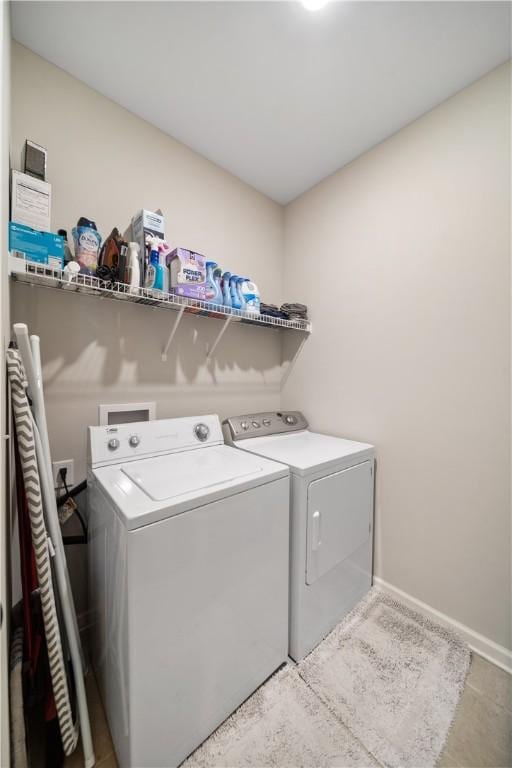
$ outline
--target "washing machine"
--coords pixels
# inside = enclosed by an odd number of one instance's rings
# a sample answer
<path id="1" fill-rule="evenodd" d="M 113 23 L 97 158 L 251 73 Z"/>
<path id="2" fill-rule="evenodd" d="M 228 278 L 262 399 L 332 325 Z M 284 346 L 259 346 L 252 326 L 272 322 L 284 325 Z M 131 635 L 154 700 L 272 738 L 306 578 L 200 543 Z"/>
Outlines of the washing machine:
<path id="1" fill-rule="evenodd" d="M 226 443 L 255 455 L 287 464 L 291 472 L 290 495 L 290 559 L 289 654 L 297 662 L 310 652 L 359 601 L 372 586 L 374 491 L 374 446 L 310 431 L 308 423 L 302 413 L 294 411 L 248 414 L 230 418 L 222 423 Z"/>
<path id="2" fill-rule="evenodd" d="M 288 645 L 289 467 L 224 445 L 219 417 L 211 415 L 89 428 L 89 504 L 88 547 L 92 633 L 92 659 L 119 763 L 122 768 L 177 766 L 287 658 Z"/>

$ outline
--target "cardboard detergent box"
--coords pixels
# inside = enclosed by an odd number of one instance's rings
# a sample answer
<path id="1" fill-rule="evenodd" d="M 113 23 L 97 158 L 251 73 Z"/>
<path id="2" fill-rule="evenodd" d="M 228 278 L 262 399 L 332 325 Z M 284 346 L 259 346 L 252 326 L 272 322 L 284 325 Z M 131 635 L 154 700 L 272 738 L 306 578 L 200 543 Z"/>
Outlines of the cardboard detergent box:
<path id="1" fill-rule="evenodd" d="M 165 241 L 164 217 L 160 211 L 154 212 L 143 209 L 136 214 L 132 219 L 131 225 L 133 241 L 139 244 L 139 255 L 140 267 L 141 285 L 144 286 L 149 255 L 146 245 L 146 240 L 147 236 L 155 236 Z"/>
<path id="2" fill-rule="evenodd" d="M 46 267 L 51 270 L 58 269 L 62 270 L 64 266 L 64 241 L 62 237 L 54 233 L 36 230 L 22 224 L 10 221 L 9 226 L 9 272 L 26 272 L 26 264 Z"/>
<path id="3" fill-rule="evenodd" d="M 176 248 L 172 253 L 168 254 L 166 259 L 167 265 L 170 271 L 170 292 L 185 297 L 204 301 L 206 297 L 206 260 L 204 256 L 184 248 Z"/>
<path id="4" fill-rule="evenodd" d="M 48 232 L 51 228 L 51 185 L 47 182 L 13 169 L 11 175 L 11 220 L 35 229 L 34 230 Z"/>

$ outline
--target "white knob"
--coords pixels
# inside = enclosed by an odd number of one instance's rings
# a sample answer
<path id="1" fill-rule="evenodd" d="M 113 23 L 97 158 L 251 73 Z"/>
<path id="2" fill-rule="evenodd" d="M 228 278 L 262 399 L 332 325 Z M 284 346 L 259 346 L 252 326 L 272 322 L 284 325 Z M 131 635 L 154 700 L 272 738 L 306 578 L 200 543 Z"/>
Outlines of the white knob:
<path id="1" fill-rule="evenodd" d="M 115 450 L 119 448 L 120 443 L 118 439 L 116 438 L 111 438 L 108 442 L 108 446 L 109 450 Z"/>
<path id="2" fill-rule="evenodd" d="M 247 421 L 243 421 L 240 426 L 244 431 L 248 430 L 249 426 L 249 424 Z"/>
<path id="3" fill-rule="evenodd" d="M 132 435 L 129 439 L 129 444 L 130 446 L 135 448 L 136 447 L 140 444 L 140 438 L 136 435 Z"/>

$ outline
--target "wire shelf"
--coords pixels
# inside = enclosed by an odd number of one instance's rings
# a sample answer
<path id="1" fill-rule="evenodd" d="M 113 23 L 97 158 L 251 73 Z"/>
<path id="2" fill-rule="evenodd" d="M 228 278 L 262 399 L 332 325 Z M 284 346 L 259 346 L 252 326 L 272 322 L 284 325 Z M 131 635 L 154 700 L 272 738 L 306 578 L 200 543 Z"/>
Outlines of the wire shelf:
<path id="1" fill-rule="evenodd" d="M 16 281 L 84 295 L 90 295 L 170 310 L 177 312 L 221 319 L 241 322 L 253 325 L 296 330 L 311 333 L 311 321 L 299 319 L 288 320 L 264 315 L 259 315 L 218 305 L 209 304 L 203 301 L 184 298 L 176 295 L 145 288 L 134 289 L 122 283 L 107 284 L 96 277 L 80 274 L 68 281 L 62 270 L 25 262 L 23 271 L 11 272 L 11 278 Z"/>

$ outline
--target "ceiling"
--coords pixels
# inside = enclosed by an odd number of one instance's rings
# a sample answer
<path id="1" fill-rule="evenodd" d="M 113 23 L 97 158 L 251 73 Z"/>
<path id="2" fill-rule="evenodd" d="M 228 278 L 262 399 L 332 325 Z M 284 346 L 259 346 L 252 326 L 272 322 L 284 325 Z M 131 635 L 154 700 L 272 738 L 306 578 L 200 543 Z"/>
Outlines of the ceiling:
<path id="1" fill-rule="evenodd" d="M 224 168 L 278 202 L 289 201 L 510 57 L 510 2 L 333 2 L 314 14 L 295 2 L 120 2 L 13 2 L 13 34 L 16 40 Z"/>

